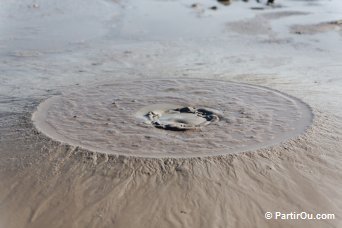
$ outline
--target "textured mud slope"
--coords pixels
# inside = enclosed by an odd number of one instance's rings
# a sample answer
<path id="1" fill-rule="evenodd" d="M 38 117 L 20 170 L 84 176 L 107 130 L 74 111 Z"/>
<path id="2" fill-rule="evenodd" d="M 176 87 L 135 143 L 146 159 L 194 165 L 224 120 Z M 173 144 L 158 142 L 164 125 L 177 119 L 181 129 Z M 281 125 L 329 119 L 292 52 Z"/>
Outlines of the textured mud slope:
<path id="1" fill-rule="evenodd" d="M 264 219 L 264 211 L 308 211 L 314 213 L 334 213 L 338 216 L 341 209 L 339 203 L 333 199 L 341 198 L 341 187 L 340 166 L 336 166 L 336 161 L 340 156 L 336 140 L 340 140 L 341 128 L 332 116 L 328 118 L 322 114 L 317 113 L 313 126 L 305 135 L 277 146 L 248 153 L 207 158 L 165 159 L 130 158 L 113 155 L 109 156 L 88 152 L 77 147 L 67 146 L 53 141 L 36 132 L 29 120 L 30 115 L 25 115 L 14 125 L 22 130 L 17 131 L 3 122 L 1 148 L 2 155 L 6 157 L 1 160 L 1 186 L 0 191 L 2 206 L 0 210 L 2 227 L 64 227 L 66 223 L 71 227 L 148 227 L 209 227 L 295 227 L 311 225 L 309 227 L 337 227 L 339 220 L 329 221 L 268 221 Z M 10 143 L 11 153 L 7 150 L 6 143 Z M 18 139 L 11 143 L 11 138 Z"/>

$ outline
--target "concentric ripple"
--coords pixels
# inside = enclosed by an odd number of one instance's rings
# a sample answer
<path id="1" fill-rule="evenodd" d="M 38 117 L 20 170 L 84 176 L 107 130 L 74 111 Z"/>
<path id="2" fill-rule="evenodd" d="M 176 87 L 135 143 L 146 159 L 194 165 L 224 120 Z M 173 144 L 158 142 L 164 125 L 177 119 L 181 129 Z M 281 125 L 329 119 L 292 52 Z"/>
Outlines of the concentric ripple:
<path id="1" fill-rule="evenodd" d="M 93 151 L 110 154 L 144 157 L 192 157 L 221 155 L 248 151 L 276 144 L 301 134 L 311 124 L 312 116 L 310 108 L 298 99 L 268 88 L 245 84 L 222 81 L 198 79 L 161 79 L 157 80 L 146 80 L 124 81 L 88 88 L 84 88 L 65 95 L 50 98 L 39 105 L 32 118 L 36 128 L 48 136 L 56 140 Z"/>

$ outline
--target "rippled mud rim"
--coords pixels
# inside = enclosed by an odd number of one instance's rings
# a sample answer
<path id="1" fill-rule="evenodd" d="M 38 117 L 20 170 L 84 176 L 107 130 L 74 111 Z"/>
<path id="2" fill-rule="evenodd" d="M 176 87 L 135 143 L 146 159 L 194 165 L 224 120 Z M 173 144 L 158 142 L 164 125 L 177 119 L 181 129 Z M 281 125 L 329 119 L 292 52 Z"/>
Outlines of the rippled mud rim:
<path id="1" fill-rule="evenodd" d="M 114 84 L 99 85 L 91 88 L 81 88 L 71 93 L 60 96 L 52 97 L 41 103 L 33 114 L 32 119 L 36 128 L 51 139 L 91 151 L 114 155 L 157 158 L 205 157 L 245 152 L 276 145 L 300 135 L 311 125 L 313 116 L 310 107 L 298 99 L 275 90 L 260 86 L 224 81 L 200 79 L 157 79 L 153 80 L 141 80 L 119 81 Z"/>

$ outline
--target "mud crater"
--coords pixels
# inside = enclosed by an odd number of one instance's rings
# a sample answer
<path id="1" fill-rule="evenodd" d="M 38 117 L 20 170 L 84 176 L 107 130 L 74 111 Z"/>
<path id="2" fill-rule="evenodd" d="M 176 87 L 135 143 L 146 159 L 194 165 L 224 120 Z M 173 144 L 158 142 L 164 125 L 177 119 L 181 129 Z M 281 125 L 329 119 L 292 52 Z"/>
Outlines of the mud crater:
<path id="1" fill-rule="evenodd" d="M 212 123 L 218 122 L 220 119 L 220 115 L 219 111 L 211 109 L 205 108 L 198 108 L 189 106 L 185 107 L 169 108 L 173 105 L 156 105 L 145 108 L 144 107 L 144 111 L 149 110 L 146 114 L 143 115 L 146 120 L 145 123 L 150 124 L 157 128 L 167 130 L 178 131 L 195 130 Z"/>

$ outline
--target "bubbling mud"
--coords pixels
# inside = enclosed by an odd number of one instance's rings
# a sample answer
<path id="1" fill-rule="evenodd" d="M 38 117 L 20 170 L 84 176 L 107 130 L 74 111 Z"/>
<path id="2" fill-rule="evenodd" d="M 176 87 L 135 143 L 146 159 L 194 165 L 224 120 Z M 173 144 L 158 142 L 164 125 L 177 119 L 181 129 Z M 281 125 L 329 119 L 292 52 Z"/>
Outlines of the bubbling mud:
<path id="1" fill-rule="evenodd" d="M 89 150 L 108 154 L 144 157 L 195 157 L 219 155 L 237 153 L 274 145 L 299 135 L 305 131 L 312 122 L 312 112 L 308 106 L 296 98 L 268 88 L 245 84 L 222 81 L 199 79 L 158 79 L 150 80 L 121 81 L 113 84 L 101 85 L 91 88 L 84 88 L 65 95 L 52 97 L 41 103 L 33 114 L 32 119 L 37 129 L 52 139 Z"/>
<path id="2" fill-rule="evenodd" d="M 145 123 L 150 124 L 156 127 L 161 129 L 178 131 L 193 130 L 198 129 L 211 123 L 219 121 L 219 117 L 220 115 L 218 111 L 206 108 L 200 108 L 177 106 L 170 104 L 161 104 L 157 105 L 152 105 L 145 107 L 136 114 L 146 119 Z"/>

